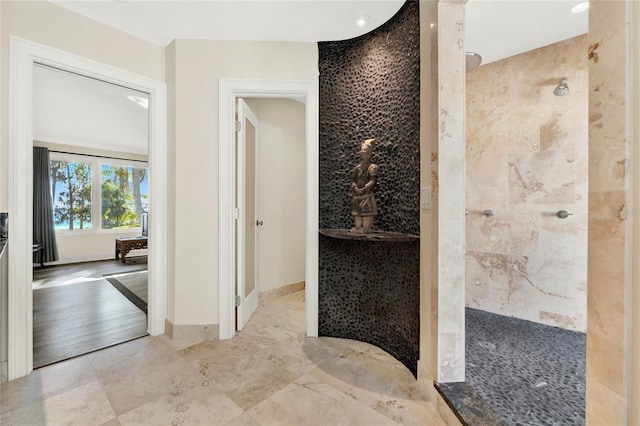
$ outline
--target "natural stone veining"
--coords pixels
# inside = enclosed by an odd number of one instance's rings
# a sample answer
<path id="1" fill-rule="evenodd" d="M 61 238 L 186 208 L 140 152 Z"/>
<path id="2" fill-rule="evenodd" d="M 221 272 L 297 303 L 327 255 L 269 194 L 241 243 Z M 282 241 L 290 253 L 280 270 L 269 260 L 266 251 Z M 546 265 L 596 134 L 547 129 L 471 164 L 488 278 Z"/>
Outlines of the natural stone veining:
<path id="1" fill-rule="evenodd" d="M 466 306 L 579 331 L 586 330 L 586 293 L 588 154 L 587 107 L 588 103 L 587 36 L 581 36 L 482 66 L 467 75 L 467 115 L 466 198 L 469 214 L 466 219 Z M 554 96 L 553 90 L 561 76 L 566 76 L 571 84 L 571 92 L 563 97 Z M 565 210 L 573 214 L 562 220 L 557 217 L 558 210 Z M 495 215 L 489 218 L 481 212 L 489 207 Z"/>

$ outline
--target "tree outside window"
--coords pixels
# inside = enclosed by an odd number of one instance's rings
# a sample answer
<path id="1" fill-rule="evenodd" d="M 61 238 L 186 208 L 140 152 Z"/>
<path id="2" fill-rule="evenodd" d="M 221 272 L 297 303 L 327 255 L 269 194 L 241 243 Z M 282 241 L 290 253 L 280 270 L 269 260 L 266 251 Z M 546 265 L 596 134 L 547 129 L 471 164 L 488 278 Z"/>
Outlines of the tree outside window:
<path id="1" fill-rule="evenodd" d="M 136 228 L 141 227 L 140 220 L 141 214 L 148 209 L 148 170 L 131 167 L 102 164 L 102 229 L 113 229 Z"/>
<path id="2" fill-rule="evenodd" d="M 95 232 L 100 230 L 141 228 L 141 213 L 148 211 L 148 169 L 138 168 L 125 164 L 106 164 L 95 158 L 88 158 L 84 160 L 77 155 L 66 157 L 60 155 L 49 161 L 52 193 L 55 230 L 82 230 Z"/>
<path id="3" fill-rule="evenodd" d="M 55 229 L 91 229 L 91 165 L 83 162 L 59 161 L 50 161 L 51 191 L 52 195 Z"/>

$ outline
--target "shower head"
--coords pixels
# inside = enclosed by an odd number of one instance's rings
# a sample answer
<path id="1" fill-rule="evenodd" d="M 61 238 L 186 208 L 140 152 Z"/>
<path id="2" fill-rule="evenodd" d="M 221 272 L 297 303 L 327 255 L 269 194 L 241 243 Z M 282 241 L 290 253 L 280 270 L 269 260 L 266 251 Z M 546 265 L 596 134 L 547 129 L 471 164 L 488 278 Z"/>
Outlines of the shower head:
<path id="1" fill-rule="evenodd" d="M 469 72 L 479 67 L 482 61 L 482 57 L 478 54 L 473 52 L 466 52 L 465 57 L 466 72 Z"/>
<path id="2" fill-rule="evenodd" d="M 560 81 L 559 85 L 554 89 L 553 94 L 557 96 L 564 96 L 568 94 L 569 94 L 569 89 L 568 85 L 567 78 L 563 77 Z"/>

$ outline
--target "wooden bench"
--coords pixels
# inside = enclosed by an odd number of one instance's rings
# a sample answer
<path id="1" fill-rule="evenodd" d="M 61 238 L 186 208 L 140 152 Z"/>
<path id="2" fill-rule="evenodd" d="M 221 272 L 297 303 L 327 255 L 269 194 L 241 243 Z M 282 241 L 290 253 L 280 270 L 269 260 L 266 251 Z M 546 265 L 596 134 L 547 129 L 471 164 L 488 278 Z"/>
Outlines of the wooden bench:
<path id="1" fill-rule="evenodd" d="M 115 260 L 121 259 L 122 263 L 126 263 L 126 256 L 131 250 L 138 249 L 147 249 L 148 237 L 144 236 L 140 236 L 136 237 L 126 237 L 116 238 L 115 243 Z"/>

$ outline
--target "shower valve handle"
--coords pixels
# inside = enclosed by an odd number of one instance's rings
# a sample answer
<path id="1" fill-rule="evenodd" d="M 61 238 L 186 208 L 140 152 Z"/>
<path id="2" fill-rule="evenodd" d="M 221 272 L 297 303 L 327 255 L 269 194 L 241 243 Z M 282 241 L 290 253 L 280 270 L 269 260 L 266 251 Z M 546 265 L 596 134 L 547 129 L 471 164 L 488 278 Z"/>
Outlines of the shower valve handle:
<path id="1" fill-rule="evenodd" d="M 556 215 L 558 218 L 565 219 L 569 216 L 573 214 L 571 213 L 570 213 L 565 210 L 559 210 Z"/>

